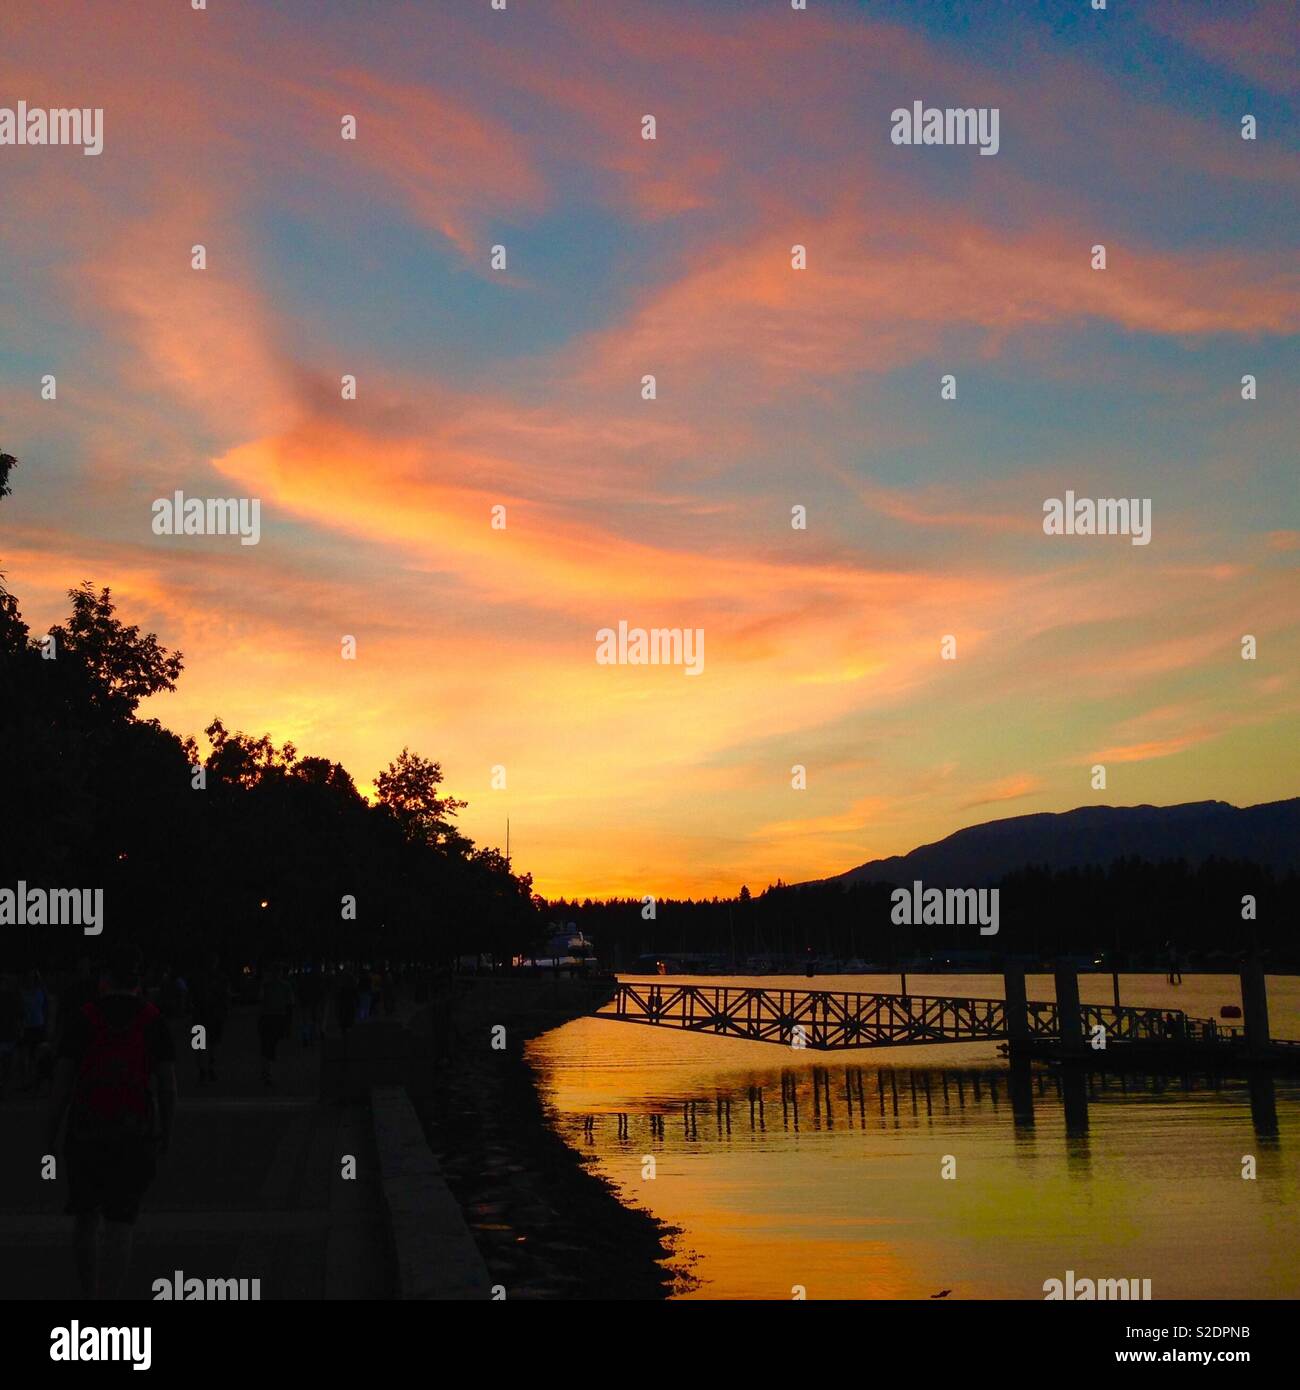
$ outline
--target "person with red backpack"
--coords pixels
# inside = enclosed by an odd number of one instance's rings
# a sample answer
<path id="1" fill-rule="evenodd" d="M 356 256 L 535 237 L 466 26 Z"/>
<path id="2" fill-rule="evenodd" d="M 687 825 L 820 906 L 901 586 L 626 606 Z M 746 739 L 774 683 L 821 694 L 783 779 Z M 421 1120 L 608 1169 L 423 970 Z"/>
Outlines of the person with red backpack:
<path id="1" fill-rule="evenodd" d="M 69 1188 L 67 1212 L 76 1218 L 74 1242 L 81 1290 L 87 1298 L 118 1298 L 130 1260 L 132 1232 L 142 1198 L 156 1175 L 156 1161 L 169 1147 L 176 1099 L 174 1042 L 159 1009 L 141 998 L 141 964 L 138 952 L 128 946 L 114 949 L 99 983 L 99 996 L 68 1018 L 59 1044 L 47 1128 L 47 1152 L 55 1152 L 65 1117 L 67 1126 L 63 1160 Z"/>

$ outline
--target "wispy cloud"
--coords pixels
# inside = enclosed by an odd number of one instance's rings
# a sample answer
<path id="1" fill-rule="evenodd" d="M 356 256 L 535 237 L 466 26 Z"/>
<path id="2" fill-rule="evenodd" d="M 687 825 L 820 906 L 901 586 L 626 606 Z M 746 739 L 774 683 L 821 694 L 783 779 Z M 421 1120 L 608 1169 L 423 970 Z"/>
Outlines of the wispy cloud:
<path id="1" fill-rule="evenodd" d="M 106 153 L 95 161 L 6 148 L 0 309 L 25 328 L 0 366 L 7 449 L 23 458 L 0 558 L 34 623 L 61 617 L 64 589 L 86 577 L 113 585 L 129 615 L 187 653 L 180 690 L 149 711 L 190 733 L 216 714 L 344 760 L 363 784 L 406 742 L 441 758 L 473 834 L 497 839 L 508 806 L 525 861 L 546 891 L 718 891 L 824 874 L 922 842 L 1031 798 L 1042 808 L 1078 805 L 1084 760 L 1123 764 L 1133 797 L 1263 799 L 1295 790 L 1270 745 L 1295 702 L 1294 492 L 1278 463 L 1296 423 L 1282 351 L 1300 324 L 1300 281 L 1279 230 L 1300 178 L 1295 149 L 1273 131 L 1249 149 L 1215 112 L 1156 96 L 1097 55 L 1002 37 L 978 57 L 936 37 L 925 6 L 890 24 L 854 5 L 793 12 L 642 4 L 512 7 L 507 23 L 485 7 L 388 6 L 382 20 L 347 6 L 292 0 L 223 20 L 165 5 L 145 25 L 129 8 L 56 0 L 5 14 L 0 86 L 33 102 L 103 105 Z M 1235 98 L 1241 76 L 1283 95 L 1295 86 L 1266 6 L 1237 21 L 1176 7 L 1145 12 L 1143 61 L 1202 59 Z M 1145 551 L 1045 542 L 1039 507 L 1066 479 L 1155 498 L 1155 542 Z M 1001 105 L 1005 140 L 997 160 L 891 146 L 888 111 L 915 98 Z M 149 501 L 176 487 L 262 499 L 263 541 L 242 551 L 149 533 Z M 595 629 L 621 620 L 705 629 L 706 674 L 595 666 Z M 960 376 L 959 401 L 939 401 L 940 372 Z M 487 250 L 507 241 L 511 269 L 493 273 Z M 1260 400 L 1239 400 L 1243 372 L 1259 374 Z M 36 382 L 57 371 L 58 402 L 40 401 Z M 489 767 L 509 768 L 509 794 L 489 790 Z M 1257 665 L 1240 660 L 1241 634 L 1259 637 Z M 340 661 L 342 635 L 358 637 L 358 661 Z M 1104 273 L 1088 264 L 1095 241 L 1109 247 Z M 1206 233 L 1203 209 L 1233 208 Z"/>

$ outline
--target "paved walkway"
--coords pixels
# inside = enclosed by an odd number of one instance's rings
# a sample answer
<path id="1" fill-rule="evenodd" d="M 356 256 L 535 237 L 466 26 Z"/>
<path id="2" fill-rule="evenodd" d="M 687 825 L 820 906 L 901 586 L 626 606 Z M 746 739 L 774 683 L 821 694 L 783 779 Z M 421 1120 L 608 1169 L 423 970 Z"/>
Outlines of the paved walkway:
<path id="1" fill-rule="evenodd" d="M 198 1089 L 186 1025 L 174 1023 L 180 1096 L 173 1142 L 140 1214 L 126 1296 L 150 1299 L 152 1281 L 181 1270 L 187 1278 L 260 1278 L 262 1299 L 356 1299 L 392 1297 L 396 1282 L 368 1104 L 318 1102 L 319 1048 L 302 1048 L 295 1039 L 283 1042 L 273 1090 L 260 1082 L 255 1014 L 241 1009 L 231 1017 L 217 1062 L 218 1083 Z M 63 1215 L 67 1184 L 40 1178 L 47 1096 L 12 1095 L 0 1104 L 0 1298 L 63 1298 L 78 1296 L 71 1246 L 71 1218 Z M 340 1162 L 345 1154 L 356 1155 L 357 1180 L 343 1181 Z"/>

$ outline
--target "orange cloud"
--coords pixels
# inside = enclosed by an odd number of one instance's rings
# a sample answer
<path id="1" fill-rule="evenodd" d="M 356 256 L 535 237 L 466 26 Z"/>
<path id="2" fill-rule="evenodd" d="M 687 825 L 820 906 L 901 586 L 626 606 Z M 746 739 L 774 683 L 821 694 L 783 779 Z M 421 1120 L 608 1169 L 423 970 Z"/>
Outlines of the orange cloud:
<path id="1" fill-rule="evenodd" d="M 709 250 L 675 285 L 653 290 L 629 321 L 601 334 L 589 357 L 600 377 L 626 376 L 671 363 L 677 379 L 717 388 L 720 363 L 730 383 L 800 376 L 891 370 L 933 351 L 939 343 L 958 344 L 967 356 L 1017 330 L 1044 325 L 1063 328 L 1093 317 L 1129 330 L 1166 335 L 1288 333 L 1300 326 L 1300 276 L 1266 257 L 1180 256 L 1112 246 L 1109 270 L 1091 270 L 1088 247 L 1058 231 L 1013 237 L 970 223 L 927 233 L 920 217 L 903 223 L 845 208 L 834 220 L 793 220 L 786 237 L 767 235 L 738 251 Z M 807 247 L 808 269 L 791 268 L 791 246 Z"/>
<path id="2" fill-rule="evenodd" d="M 355 68 L 304 82 L 289 82 L 283 90 L 297 93 L 313 119 L 298 118 L 302 134 L 321 158 L 335 161 L 333 177 L 398 197 L 421 224 L 431 226 L 447 237 L 469 259 L 487 271 L 489 244 L 481 234 L 492 214 L 538 213 L 546 204 L 545 184 L 526 150 L 526 141 L 502 121 L 470 109 L 429 85 L 398 82 Z M 346 113 L 357 117 L 356 142 L 342 141 L 341 120 Z"/>
<path id="3" fill-rule="evenodd" d="M 1103 763 L 1114 762 L 1120 763 L 1137 762 L 1166 757 L 1182 752 L 1212 736 L 1208 730 L 1195 734 L 1190 734 L 1168 739 L 1151 741 L 1138 744 L 1116 746 L 1104 749 L 1096 754 L 1096 760 Z"/>
<path id="4" fill-rule="evenodd" d="M 1293 583 L 1280 564 L 1244 564 L 1237 536 L 1159 522 L 1160 556 L 1054 550 L 1027 569 L 1047 464 L 1008 478 L 883 483 L 858 471 L 865 444 L 928 444 L 925 415 L 883 421 L 862 410 L 856 378 L 939 356 L 960 363 L 1064 341 L 1097 324 L 1134 336 L 1279 335 L 1300 327 L 1300 288 L 1287 260 L 1270 249 L 1184 253 L 1132 232 L 1153 182 L 1215 191 L 1214 178 L 1279 201 L 1295 188 L 1296 157 L 1275 145 L 1248 152 L 1216 123 L 1134 98 L 1084 63 L 1030 53 L 1016 79 L 852 11 L 750 15 L 623 4 L 531 7 L 508 26 L 452 6 L 433 29 L 418 5 L 389 26 L 324 14 L 306 32 L 267 6 L 233 26 L 163 5 L 146 35 L 131 8 L 54 1 L 6 17 L 0 83 L 56 105 L 67 89 L 108 109 L 104 160 L 8 160 L 3 250 L 33 302 L 87 325 L 55 411 L 32 405 L 26 380 L 5 391 L 6 418 L 30 439 L 0 558 L 34 623 L 63 616 L 63 589 L 85 577 L 113 584 L 128 615 L 187 652 L 180 691 L 147 711 L 188 732 L 214 715 L 343 760 L 363 786 L 404 741 L 442 759 L 472 834 L 496 842 L 509 812 L 517 853 L 547 891 L 734 890 L 740 879 L 814 877 L 948 833 L 967 811 L 1031 796 L 1074 805 L 1078 766 L 1060 753 L 1109 743 L 1099 759 L 1130 763 L 1191 753 L 1163 775 L 1193 796 L 1207 792 L 1199 745 L 1287 711 L 1296 646 Z M 267 210 L 347 234 L 375 207 L 391 208 L 477 266 L 497 225 L 549 236 L 574 209 L 616 214 L 634 235 L 617 254 L 637 260 L 592 330 L 497 364 L 467 388 L 409 364 L 405 342 L 369 351 L 323 337 L 261 258 Z M 869 112 L 896 91 L 968 92 L 1001 106 L 1018 142 L 953 195 L 928 162 L 901 158 Z M 181 478 L 263 499 L 263 544 L 243 551 L 148 536 L 148 500 Z M 619 620 L 706 629 L 706 675 L 594 665 L 594 629 Z M 1278 761 L 1263 754 L 1214 794 L 1280 793 Z M 790 482 L 809 488 L 813 532 L 788 531 Z M 1270 39 L 1249 29 L 1242 61 L 1276 74 Z M 789 766 L 813 768 L 813 788 L 792 816 Z M 1259 675 L 1238 660 L 1240 632 L 1261 634 Z M 357 371 L 359 400 L 341 403 L 335 370 Z M 1110 269 L 1087 267 L 1093 235 L 1109 243 Z M 654 405 L 636 399 L 643 372 L 661 377 Z M 960 660 L 940 662 L 939 637 L 958 633 Z M 1294 551 L 1296 531 L 1268 532 L 1270 551 Z M 494 764 L 509 767 L 509 795 L 488 791 Z M 20 322 L 24 305 L 12 283 L 1 307 Z M 209 270 L 189 269 L 193 243 L 209 246 Z M 343 113 L 358 116 L 356 144 L 338 138 Z M 645 112 L 658 114 L 659 140 L 639 139 Z M 340 660 L 342 634 L 358 636 L 359 660 Z M 789 268 L 793 243 L 808 247 L 808 271 Z"/>
<path id="5" fill-rule="evenodd" d="M 962 804 L 961 810 L 968 810 L 984 806 L 1023 798 L 1042 790 L 1043 782 L 1037 775 L 1026 773 L 1013 774 L 976 790 L 975 796 Z"/>

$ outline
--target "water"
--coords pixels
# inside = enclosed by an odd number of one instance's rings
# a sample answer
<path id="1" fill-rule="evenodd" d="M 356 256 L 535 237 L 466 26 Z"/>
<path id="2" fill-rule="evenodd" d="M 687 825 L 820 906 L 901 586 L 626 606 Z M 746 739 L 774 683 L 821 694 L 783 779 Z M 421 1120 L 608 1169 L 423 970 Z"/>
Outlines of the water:
<path id="1" fill-rule="evenodd" d="M 1085 1120 L 1067 1109 L 1057 1074 L 1034 1070 L 1032 1124 L 1013 1120 L 1008 1067 L 993 1043 L 823 1053 L 586 1017 L 534 1040 L 529 1053 L 560 1133 L 616 1185 L 623 1199 L 680 1228 L 674 1265 L 699 1281 L 678 1296 L 716 1299 L 791 1298 L 799 1285 L 809 1298 L 926 1298 L 948 1288 L 954 1298 L 1038 1298 L 1049 1278 L 1150 1278 L 1153 1298 L 1295 1298 L 1300 1289 L 1300 1078 L 1275 1079 L 1276 1133 L 1258 1132 L 1244 1077 L 1088 1080 Z M 1217 1017 L 1222 1004 L 1241 1004 L 1234 976 L 1188 976 L 1179 988 L 1157 976 L 1122 976 L 1121 1003 L 1181 1009 L 1193 1016 Z M 896 976 L 691 978 L 682 983 L 897 991 Z M 1000 976 L 908 976 L 909 993 L 1001 998 Z M 1300 1039 L 1300 978 L 1269 978 L 1272 1035 Z M 1083 1003 L 1111 1003 L 1110 976 L 1081 976 Z M 1053 999 L 1051 977 L 1029 977 L 1029 998 Z M 1247 1154 L 1255 1160 L 1257 1178 L 1241 1177 Z M 945 1160 L 955 1161 L 955 1179 L 940 1176 Z"/>

